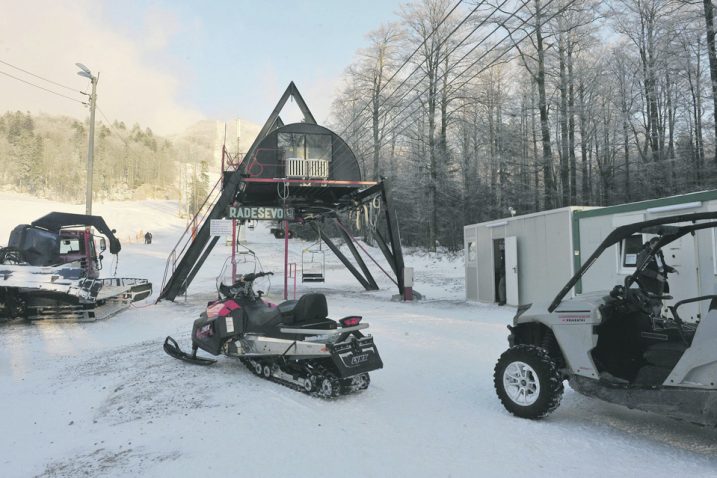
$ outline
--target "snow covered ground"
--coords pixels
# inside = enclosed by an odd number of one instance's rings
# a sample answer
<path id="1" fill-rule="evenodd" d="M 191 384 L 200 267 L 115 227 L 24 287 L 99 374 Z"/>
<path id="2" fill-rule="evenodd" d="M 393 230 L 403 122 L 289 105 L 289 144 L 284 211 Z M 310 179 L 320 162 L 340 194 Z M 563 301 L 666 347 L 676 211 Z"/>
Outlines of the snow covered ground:
<path id="1" fill-rule="evenodd" d="M 327 250 L 327 283 L 298 285 L 298 294 L 315 289 L 327 294 L 330 317 L 359 314 L 369 323 L 386 368 L 373 373 L 369 390 L 332 401 L 317 399 L 255 377 L 237 361 L 222 357 L 213 367 L 197 367 L 165 356 L 160 344 L 170 334 L 187 348 L 191 323 L 214 294 L 214 280 L 231 248 L 219 245 L 193 283 L 186 299 L 152 305 L 151 301 L 104 321 L 84 324 L 46 323 L 0 325 L 0 477 L 150 476 L 285 476 L 350 477 L 599 476 L 717 476 L 717 432 L 649 414 L 625 409 L 580 396 L 568 389 L 558 410 L 544 421 L 525 421 L 507 414 L 495 396 L 491 374 L 497 357 L 507 348 L 506 335 L 512 309 L 464 302 L 462 260 L 423 254 L 407 256 L 407 264 L 416 268 L 416 287 L 427 299 L 417 303 L 392 302 L 393 284 L 370 263 L 383 290 L 367 294 Z M 94 208 L 123 239 L 117 275 L 149 277 L 159 289 L 166 257 L 184 227 L 172 202 L 150 201 L 96 204 Z M 83 208 L 0 192 L 0 245 L 15 225 L 33 220 L 52 210 L 83 212 Z M 280 301 L 283 241 L 275 240 L 261 225 L 247 235 L 265 270 L 276 271 L 269 296 Z M 154 233 L 153 245 L 128 242 L 140 229 Z M 290 261 L 300 263 L 305 241 L 291 240 Z M 115 268 L 106 257 L 106 274 Z"/>

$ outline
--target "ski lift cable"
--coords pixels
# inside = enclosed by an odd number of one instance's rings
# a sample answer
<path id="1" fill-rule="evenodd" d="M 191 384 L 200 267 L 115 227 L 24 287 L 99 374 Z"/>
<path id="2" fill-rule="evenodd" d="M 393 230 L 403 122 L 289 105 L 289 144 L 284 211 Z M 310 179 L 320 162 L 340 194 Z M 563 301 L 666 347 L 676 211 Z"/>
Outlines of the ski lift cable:
<path id="1" fill-rule="evenodd" d="M 492 32 L 485 36 L 466 52 L 456 64 L 458 64 L 491 37 L 492 33 L 496 31 L 525 7 L 531 0 L 523 0 L 522 4 L 507 18 L 503 20 L 494 28 Z M 486 17 L 481 20 L 477 26 L 448 52 L 444 55 L 449 55 L 455 51 L 475 32 L 489 21 L 491 17 L 499 11 L 499 8 L 495 8 Z M 511 36 L 513 32 L 511 32 L 503 38 L 481 55 L 471 65 L 456 76 L 458 78 L 494 50 L 507 39 Z M 395 121 L 405 111 L 421 97 L 428 89 L 428 87 L 418 94 L 411 100 L 397 113 L 391 118 L 387 120 L 389 124 Z M 363 130 L 352 141 L 355 143 L 364 138 L 371 130 L 365 127 L 370 119 L 366 119 L 359 127 Z M 393 107 L 390 107 L 381 114 L 380 121 L 386 121 Z M 393 103 L 397 104 L 413 91 L 413 89 L 408 89 Z M 522 20 L 521 25 L 515 28 L 516 31 L 534 17 L 536 13 L 532 13 L 526 19 Z M 570 3 L 550 17 L 546 22 L 549 21 L 559 13 L 573 4 L 577 0 L 571 0 Z M 498 60 L 496 58 L 479 71 L 484 71 L 492 66 Z M 334 157 L 341 147 L 348 148 L 348 143 L 344 142 L 334 150 Z M 405 118 L 388 131 L 389 134 L 395 131 L 405 120 Z M 445 70 L 440 76 L 436 78 L 436 82 L 440 81 L 449 73 Z M 556 0 L 551 0 L 542 8 L 546 8 Z M 340 137 L 349 129 L 344 127 L 342 134 L 337 135 Z M 444 42 L 448 40 L 455 30 L 444 39 Z M 387 102 L 392 99 L 390 94 L 384 101 Z M 524 41 L 528 34 L 517 42 L 519 43 Z M 429 76 L 425 74 L 418 83 Z M 429 36 L 434 33 L 438 27 L 433 30 Z M 498 58 L 502 57 L 506 53 L 502 53 Z M 505 5 L 505 1 L 500 6 Z M 358 114 L 354 119 L 358 118 Z"/>
<path id="2" fill-rule="evenodd" d="M 513 17 L 527 5 L 530 0 L 524 0 L 521 6 L 517 9 L 506 19 L 499 23 L 489 34 L 484 36 L 480 41 L 466 52 L 455 64 L 459 63 L 474 51 L 486 41 L 509 19 Z M 485 52 L 479 56 L 477 60 L 472 63 L 470 67 L 465 69 L 455 77 L 458 78 L 494 50 L 507 39 L 512 35 L 508 34 Z M 500 9 L 496 8 L 489 15 L 446 55 L 450 55 L 469 37 L 481 26 L 483 26 Z M 428 87 L 419 93 L 388 121 L 390 123 L 394 121 L 424 94 L 428 91 Z M 364 138 L 371 130 L 363 128 L 361 133 L 352 141 L 356 142 Z M 408 96 L 414 89 L 409 89 L 393 102 L 397 104 Z M 382 115 L 381 121 L 386 120 L 393 107 L 389 107 Z M 445 70 L 435 81 L 439 82 L 449 73 Z M 522 21 L 521 27 L 536 15 L 532 13 L 528 18 Z M 483 68 L 481 72 L 492 66 L 496 59 Z M 366 126 L 370 118 L 365 120 L 361 127 Z M 555 0 L 551 0 L 543 7 L 545 8 Z M 392 128 L 389 133 L 393 132 L 396 128 Z M 421 81 L 427 77 L 425 74 Z M 520 42 L 524 41 L 525 37 L 519 41 Z M 384 102 L 388 102 L 388 97 Z"/>
<path id="3" fill-rule="evenodd" d="M 403 67 L 438 30 L 442 24 L 446 21 L 461 2 L 459 1 L 429 34 L 417 48 L 383 85 L 378 92 L 379 95 L 392 79 L 393 80 Z M 436 48 L 441 48 L 453 35 L 485 2 L 485 0 L 481 0 L 439 43 Z M 459 42 L 445 55 L 449 55 L 455 51 L 496 13 L 499 9 L 495 8 L 488 16 L 480 21 L 476 27 Z M 413 75 L 417 71 L 418 71 L 429 58 L 424 58 L 383 101 L 388 104 L 392 98 L 399 90 Z M 369 107 L 372 101 L 368 101 L 360 111 L 354 117 L 338 136 L 340 139 L 347 132 L 350 127 L 360 116 L 360 114 Z M 387 110 L 383 112 L 381 121 L 385 120 L 394 106 L 390 106 Z M 334 154 L 341 149 L 349 146 L 344 142 L 336 147 Z M 411 90 L 410 88 L 406 93 L 402 94 L 398 101 L 406 97 Z M 363 128 L 368 123 L 368 119 L 363 121 L 359 128 Z M 359 138 L 354 141 L 361 139 L 367 132 L 364 128 L 364 132 L 359 134 Z M 427 72 L 417 83 L 417 84 L 427 78 Z M 501 7 L 509 0 L 502 0 Z M 522 7 L 531 0 L 524 0 Z M 473 51 L 476 47 L 470 50 Z"/>
<path id="4" fill-rule="evenodd" d="M 511 38 L 516 31 L 520 29 L 535 16 L 534 12 L 525 19 L 521 19 L 521 24 L 516 27 L 489 49 L 455 77 L 451 82 L 451 84 L 471 69 L 481 60 L 503 43 L 506 39 Z M 428 90 L 427 88 L 417 95 L 389 120 L 389 123 L 393 122 Z M 500 58 L 506 54 L 508 50 L 506 50 L 471 77 L 471 80 L 494 65 Z M 574 4 L 576 0 L 572 0 L 549 17 L 541 24 L 545 24 L 567 9 Z M 505 29 L 505 24 L 508 20 L 516 15 L 521 9 L 517 9 L 510 16 L 499 23 L 491 33 L 497 31 L 502 25 Z M 465 58 L 481 44 L 492 35 L 489 34 L 484 38 L 464 55 L 459 62 Z M 395 133 L 398 128 L 407 120 L 403 117 L 394 127 L 389 130 L 388 134 Z M 365 137 L 371 131 L 368 129 L 364 129 L 353 141 L 358 141 Z M 531 34 L 529 33 L 514 42 L 517 44 L 521 43 Z M 546 9 L 555 0 L 550 0 L 542 9 Z M 397 134 L 403 133 L 410 125 L 410 124 L 400 130 Z M 440 81 L 448 72 L 444 72 L 436 81 Z M 399 100 L 404 98 L 412 91 L 407 91 Z M 383 115 L 384 120 L 388 114 L 389 109 Z M 526 0 L 521 7 L 525 6 L 529 0 Z M 533 28 L 533 33 L 536 29 L 537 28 Z M 361 126 L 365 126 L 366 122 Z"/>
<path id="5" fill-rule="evenodd" d="M 379 95 L 386 87 L 419 51 L 426 43 L 438 30 L 453 13 L 464 0 L 459 0 L 441 20 L 429 34 L 404 61 L 402 64 L 394 73 L 383 85 L 378 92 Z M 347 125 L 339 136 L 341 137 L 351 126 L 361 113 L 369 107 L 370 103 L 368 101 L 352 121 Z M 460 27 L 486 0 L 481 0 L 476 6 L 464 19 L 456 28 Z M 424 59 L 406 78 L 404 82 L 420 68 L 426 60 Z M 403 83 L 393 90 L 393 95 L 397 90 Z M 450 33 L 446 38 L 446 39 L 450 37 Z"/>
<path id="6" fill-rule="evenodd" d="M 453 81 L 457 79 L 467 72 L 481 60 L 503 43 L 506 39 L 511 38 L 515 31 L 508 31 L 510 32 L 475 60 L 475 61 L 456 76 Z M 424 94 L 428 89 L 428 87 L 418 94 L 390 119 L 389 123 L 395 120 Z M 471 79 L 476 77 L 494 65 L 500 58 L 506 54 L 508 50 L 506 50 L 473 75 Z M 572 0 L 556 12 L 541 24 L 545 24 L 567 9 L 574 4 L 577 0 Z M 396 133 L 396 130 L 408 119 L 404 117 L 392 128 L 388 132 L 388 134 L 394 133 L 401 134 L 412 124 L 409 124 Z M 353 140 L 355 142 L 364 138 L 366 134 L 370 133 L 370 129 L 364 128 L 362 133 L 359 133 L 358 137 Z M 536 15 L 533 13 L 528 18 L 521 20 L 521 25 L 515 28 L 516 32 Z M 484 39 L 471 49 L 464 57 L 473 51 L 486 39 L 491 35 L 487 35 Z M 517 44 L 521 43 L 531 34 L 527 34 L 516 41 Z M 543 8 L 546 8 L 556 0 L 549 0 Z M 435 80 L 439 81 L 448 73 L 445 72 Z M 409 90 L 402 96 L 401 100 L 413 90 Z M 507 19 L 499 24 L 494 31 L 505 23 Z M 510 16 L 515 16 L 517 11 Z M 533 28 L 533 32 L 537 29 Z M 529 1 L 527 0 L 524 5 Z M 366 121 L 363 126 L 367 123 Z"/>

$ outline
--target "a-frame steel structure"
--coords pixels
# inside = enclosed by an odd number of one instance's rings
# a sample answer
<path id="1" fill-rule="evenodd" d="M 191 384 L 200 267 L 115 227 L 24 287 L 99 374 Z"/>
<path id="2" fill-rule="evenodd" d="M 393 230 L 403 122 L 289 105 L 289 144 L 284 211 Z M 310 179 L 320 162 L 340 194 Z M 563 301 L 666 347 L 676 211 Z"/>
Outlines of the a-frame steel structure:
<path id="1" fill-rule="evenodd" d="M 290 208 L 295 212 L 294 221 L 316 224 L 317 220 L 331 220 L 335 221 L 358 267 L 354 266 L 331 239 L 317 225 L 315 228 L 324 242 L 367 290 L 374 290 L 378 287 L 356 246 L 363 248 L 351 235 L 350 230 L 341 223 L 339 212 L 360 207 L 379 198 L 385 223 L 385 234 L 376 229 L 372 232 L 393 273 L 391 278 L 403 296 L 403 258 L 395 212 L 390 205 L 387 187 L 383 182 L 363 181 L 356 159 L 349 147 L 339 136 L 318 124 L 295 85 L 291 82 L 262 128 L 243 160 L 230 171 L 224 171 L 223 177 L 215 188 L 221 188 L 216 200 L 202 216 L 198 213 L 168 258 L 164 281 L 159 298 L 172 300 L 185 292 L 219 239 L 210 235 L 210 220 L 227 218 L 230 206 L 252 206 Z M 303 122 L 285 125 L 279 115 L 290 97 L 294 100 L 304 116 Z M 310 171 L 296 175 L 294 170 L 298 164 L 300 171 Z M 322 159 L 311 159 L 316 154 Z M 279 194 L 283 187 L 286 195 Z"/>

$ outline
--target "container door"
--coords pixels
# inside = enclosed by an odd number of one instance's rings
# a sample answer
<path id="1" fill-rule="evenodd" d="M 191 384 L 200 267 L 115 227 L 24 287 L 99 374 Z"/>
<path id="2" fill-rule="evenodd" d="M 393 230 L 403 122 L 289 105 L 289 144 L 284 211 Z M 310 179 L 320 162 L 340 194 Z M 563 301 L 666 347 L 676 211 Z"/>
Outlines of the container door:
<path id="1" fill-rule="evenodd" d="M 517 306 L 519 305 L 519 285 L 518 276 L 519 270 L 518 266 L 517 237 L 515 236 L 505 237 L 505 262 L 506 284 L 506 301 L 508 305 Z"/>
<path id="2" fill-rule="evenodd" d="M 470 227 L 466 227 L 464 235 L 465 256 L 465 277 L 466 299 L 475 301 L 479 300 L 478 281 L 478 273 L 477 234 L 475 229 Z"/>
<path id="3" fill-rule="evenodd" d="M 696 255 L 695 238 L 689 234 L 688 234 L 662 248 L 666 264 L 675 268 L 679 274 L 668 274 L 669 293 L 674 299 L 665 301 L 671 305 L 678 301 L 699 296 L 700 292 L 699 281 L 699 267 Z M 681 305 L 677 311 L 683 320 L 693 322 L 700 319 L 700 302 Z M 703 301 L 706 305 L 710 301 Z"/>

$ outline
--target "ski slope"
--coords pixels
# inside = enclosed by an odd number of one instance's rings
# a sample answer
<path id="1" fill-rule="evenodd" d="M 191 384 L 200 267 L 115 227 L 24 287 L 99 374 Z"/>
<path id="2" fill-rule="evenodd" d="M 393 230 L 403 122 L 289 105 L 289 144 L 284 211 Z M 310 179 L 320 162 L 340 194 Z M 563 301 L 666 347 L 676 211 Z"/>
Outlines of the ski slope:
<path id="1" fill-rule="evenodd" d="M 373 373 L 369 390 L 327 402 L 257 378 L 237 361 L 222 356 L 214 367 L 198 367 L 175 360 L 163 353 L 161 343 L 170 334 L 188 349 L 192 322 L 215 295 L 214 281 L 231 249 L 220 243 L 196 278 L 186 298 L 154 305 L 149 301 L 110 319 L 94 323 L 0 324 L 0 477 L 150 476 L 373 477 L 447 477 L 504 476 L 597 477 L 621 475 L 633 477 L 716 476 L 717 472 L 717 432 L 582 397 L 567 388 L 561 407 L 547 419 L 531 422 L 508 415 L 495 396 L 491 375 L 497 357 L 507 348 L 506 333 L 512 309 L 464 302 L 462 258 L 424 254 L 407 254 L 406 263 L 416 269 L 416 289 L 427 297 L 419 303 L 391 302 L 395 287 L 372 263 L 368 263 L 383 290 L 367 293 L 327 250 L 327 283 L 298 285 L 297 294 L 312 290 L 326 293 L 331 318 L 358 313 L 369 323 L 386 368 Z M 167 256 L 184 227 L 171 201 L 97 203 L 93 210 L 114 227 L 123 243 L 116 274 L 151 278 L 157 294 Z M 15 225 L 33 220 L 52 210 L 82 212 L 83 208 L 0 192 L 0 245 Z M 284 241 L 275 240 L 262 225 L 247 233 L 249 247 L 258 255 L 264 270 L 276 272 L 268 292 L 271 300 L 280 301 Z M 301 263 L 301 251 L 310 243 L 290 240 L 290 262 Z M 127 241 L 140 230 L 153 232 L 153 245 Z M 115 264 L 106 256 L 105 274 L 112 274 Z"/>

